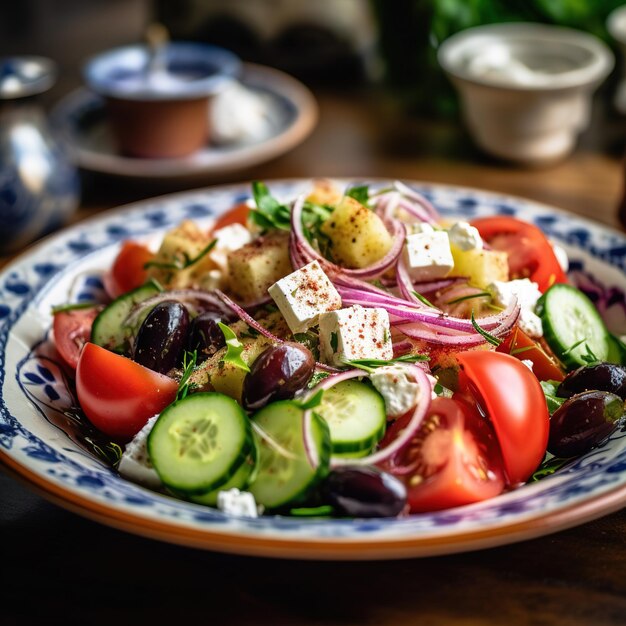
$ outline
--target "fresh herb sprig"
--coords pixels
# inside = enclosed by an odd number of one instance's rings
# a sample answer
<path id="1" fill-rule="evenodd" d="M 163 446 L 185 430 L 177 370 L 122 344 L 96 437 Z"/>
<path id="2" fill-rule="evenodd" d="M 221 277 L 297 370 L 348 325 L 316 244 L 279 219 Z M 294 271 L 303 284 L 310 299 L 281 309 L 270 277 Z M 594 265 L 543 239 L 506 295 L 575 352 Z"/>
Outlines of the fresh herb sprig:
<path id="1" fill-rule="evenodd" d="M 447 301 L 446 304 L 455 304 L 472 299 L 484 297 L 492 298 L 492 294 L 487 291 L 477 293 L 463 296 Z"/>
<path id="2" fill-rule="evenodd" d="M 438 308 L 422 295 L 417 292 L 417 291 L 413 290 L 411 293 L 421 302 L 427 306 L 434 309 L 438 309 Z"/>
<path id="3" fill-rule="evenodd" d="M 195 264 L 207 255 L 216 245 L 218 240 L 214 238 L 210 243 L 205 246 L 195 257 L 191 257 L 185 252 L 182 253 L 182 259 L 174 259 L 173 261 L 169 262 L 150 261 L 144 264 L 144 269 L 148 269 L 152 267 L 177 271 L 184 270 Z"/>
<path id="4" fill-rule="evenodd" d="M 497 347 L 502 343 L 502 341 L 481 327 L 476 321 L 474 316 L 474 312 L 472 309 L 471 316 L 471 321 L 472 325 L 477 332 L 490 344 Z"/>
<path id="5" fill-rule="evenodd" d="M 290 230 L 290 210 L 288 206 L 282 204 L 270 194 L 268 187 L 262 181 L 254 181 L 252 184 L 252 189 L 253 197 L 257 207 L 250 212 L 250 218 L 253 223 L 263 230 L 275 229 Z"/>
<path id="6" fill-rule="evenodd" d="M 345 364 L 358 369 L 361 369 L 370 373 L 381 367 L 401 363 L 414 363 L 428 361 L 429 359 L 428 355 L 418 354 L 406 354 L 389 360 L 375 359 L 362 359 L 344 360 Z"/>
<path id="7" fill-rule="evenodd" d="M 197 364 L 197 351 L 195 350 L 192 352 L 185 351 L 183 359 L 183 373 L 179 385 L 176 397 L 176 400 L 182 400 L 187 396 L 190 388 L 189 380 Z"/>
<path id="8" fill-rule="evenodd" d="M 354 199 L 363 205 L 368 206 L 369 201 L 370 197 L 369 186 L 367 185 L 360 185 L 358 186 L 354 186 L 345 191 L 345 195 Z"/>
<path id="9" fill-rule="evenodd" d="M 234 366 L 247 372 L 250 372 L 250 369 L 241 356 L 244 346 L 231 328 L 221 322 L 218 322 L 218 326 L 222 331 L 226 343 L 227 351 L 222 360 L 225 363 L 229 363 Z"/>

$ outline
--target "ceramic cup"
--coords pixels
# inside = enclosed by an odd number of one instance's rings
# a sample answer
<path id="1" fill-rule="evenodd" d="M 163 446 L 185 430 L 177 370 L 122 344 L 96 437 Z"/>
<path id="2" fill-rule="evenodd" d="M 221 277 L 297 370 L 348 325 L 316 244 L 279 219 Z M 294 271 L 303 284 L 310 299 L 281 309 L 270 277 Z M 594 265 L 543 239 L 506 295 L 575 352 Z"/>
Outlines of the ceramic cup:
<path id="1" fill-rule="evenodd" d="M 478 27 L 462 31 L 443 42 L 438 51 L 438 60 L 460 94 L 463 113 L 469 130 L 477 144 L 487 152 L 500 158 L 528 164 L 543 164 L 562 158 L 574 149 L 578 134 L 588 126 L 593 92 L 613 69 L 614 56 L 608 47 L 592 35 L 566 28 L 532 23 L 510 23 Z"/>
<path id="2" fill-rule="evenodd" d="M 91 89 L 105 98 L 110 123 L 122 154 L 140 158 L 175 158 L 192 154 L 207 143 L 209 136 L 209 109 L 211 98 L 230 83 L 240 72 L 241 64 L 237 56 L 224 49 L 202 44 L 175 42 L 164 46 L 154 53 L 146 46 L 137 45 L 108 51 L 88 61 L 84 71 L 86 81 Z"/>

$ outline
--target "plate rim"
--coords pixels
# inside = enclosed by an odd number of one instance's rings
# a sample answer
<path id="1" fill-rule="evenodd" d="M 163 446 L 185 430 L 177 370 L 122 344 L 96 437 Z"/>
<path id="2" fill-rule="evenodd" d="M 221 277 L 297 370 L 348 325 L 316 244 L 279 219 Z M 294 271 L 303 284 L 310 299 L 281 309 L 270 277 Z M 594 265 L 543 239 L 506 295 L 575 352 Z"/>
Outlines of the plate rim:
<path id="1" fill-rule="evenodd" d="M 86 86 L 79 87 L 66 94 L 53 108 L 50 117 L 59 127 L 62 138 L 77 166 L 88 171 L 134 179 L 174 179 L 204 175 L 213 176 L 228 174 L 264 163 L 288 152 L 304 141 L 312 132 L 319 119 L 319 106 L 311 90 L 299 80 L 280 70 L 260 64 L 243 63 L 243 74 L 249 73 L 256 77 L 267 76 L 271 92 L 289 101 L 297 112 L 294 121 L 279 133 L 261 141 L 237 149 L 234 154 L 228 155 L 218 164 L 195 163 L 192 155 L 178 159 L 142 159 L 104 153 L 82 148 L 75 140 L 68 118 L 79 102 L 93 92 Z"/>
<path id="2" fill-rule="evenodd" d="M 117 528 L 152 538 L 199 548 L 246 555 L 321 560 L 368 560 L 409 558 L 462 552 L 512 543 L 545 535 L 584 523 L 626 506 L 626 485 L 620 485 L 580 503 L 571 504 L 545 515 L 539 513 L 522 521 L 512 521 L 494 528 L 448 533 L 440 537 L 385 537 L 372 540 L 346 537 L 308 540 L 304 542 L 291 538 L 287 540 L 238 532 L 232 529 L 222 532 L 211 529 L 195 529 L 167 520 L 133 514 L 82 496 L 71 489 L 49 481 L 12 457 L 0 447 L 0 465 L 49 500 L 80 515 Z M 0 279 L 5 278 L 16 267 L 46 247 L 55 245 L 55 241 L 130 211 L 140 211 L 145 207 L 221 192 L 233 195 L 250 189 L 247 182 L 211 186 L 167 194 L 126 204 L 95 215 L 50 235 L 27 249 L 0 271 Z M 538 208 L 576 219 L 580 223 L 626 240 L 626 234 L 608 225 L 571 212 L 524 197 L 467 186 L 415 180 L 403 180 L 409 185 L 435 190 L 465 192 L 493 200 L 526 203 Z M 295 177 L 266 180 L 269 186 L 307 183 L 314 178 Z M 360 179 L 329 177 L 340 184 L 354 183 L 358 180 L 373 183 L 390 182 L 388 177 L 367 177 Z"/>

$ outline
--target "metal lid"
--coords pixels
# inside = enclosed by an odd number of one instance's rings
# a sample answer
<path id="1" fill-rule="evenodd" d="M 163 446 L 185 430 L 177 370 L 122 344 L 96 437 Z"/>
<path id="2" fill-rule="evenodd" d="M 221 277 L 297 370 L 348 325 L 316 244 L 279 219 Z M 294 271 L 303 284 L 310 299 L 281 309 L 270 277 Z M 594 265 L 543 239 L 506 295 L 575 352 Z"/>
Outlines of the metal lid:
<path id="1" fill-rule="evenodd" d="M 16 99 L 41 93 L 51 88 L 56 79 L 57 69 L 56 64 L 51 60 L 43 57 L 33 56 L 23 56 L 21 57 L 8 57 L 0 58 L 0 100 Z"/>

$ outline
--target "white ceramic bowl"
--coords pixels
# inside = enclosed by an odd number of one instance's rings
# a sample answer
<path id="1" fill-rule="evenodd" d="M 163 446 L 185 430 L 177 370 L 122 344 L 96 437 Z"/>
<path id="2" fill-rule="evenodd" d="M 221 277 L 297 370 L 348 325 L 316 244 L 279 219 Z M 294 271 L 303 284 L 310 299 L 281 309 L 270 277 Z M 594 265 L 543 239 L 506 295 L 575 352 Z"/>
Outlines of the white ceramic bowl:
<path id="1" fill-rule="evenodd" d="M 616 90 L 613 103 L 616 109 L 623 114 L 626 114 L 626 5 L 617 8 L 608 16 L 606 24 L 608 32 L 617 43 L 622 56 L 622 76 L 619 84 Z"/>
<path id="2" fill-rule="evenodd" d="M 533 23 L 508 23 L 468 29 L 450 37 L 439 48 L 438 61 L 460 93 L 464 116 L 473 138 L 480 147 L 498 157 L 531 164 L 540 164 L 561 158 L 573 151 L 578 134 L 588 126 L 592 94 L 614 67 L 614 56 L 608 47 L 594 36 L 570 29 Z"/>

